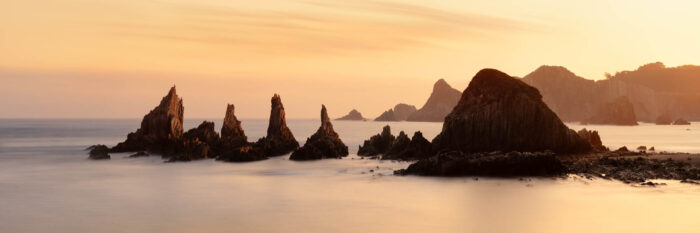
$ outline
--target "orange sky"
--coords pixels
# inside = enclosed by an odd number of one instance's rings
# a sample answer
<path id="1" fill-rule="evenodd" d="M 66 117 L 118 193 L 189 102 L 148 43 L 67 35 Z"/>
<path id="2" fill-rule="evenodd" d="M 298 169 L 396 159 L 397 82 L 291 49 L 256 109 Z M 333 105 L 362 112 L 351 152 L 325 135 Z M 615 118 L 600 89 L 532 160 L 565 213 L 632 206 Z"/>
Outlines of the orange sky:
<path id="1" fill-rule="evenodd" d="M 648 62 L 663 61 L 667 66 L 700 63 L 699 3 L 695 1 L 446 1 L 291 1 L 261 0 L 255 1 L 205 0 L 152 1 L 140 0 L 0 0 L 0 117 L 26 117 L 139 118 L 152 108 L 174 83 L 184 100 L 186 118 L 223 117 L 226 103 L 235 103 L 240 118 L 265 118 L 269 113 L 269 99 L 273 93 L 280 93 L 290 118 L 317 117 L 321 103 L 326 104 L 332 117 L 343 115 L 354 107 L 371 119 L 400 101 L 420 107 L 427 98 L 433 83 L 443 77 L 455 88 L 463 90 L 473 75 L 481 68 L 496 68 L 515 76 L 523 76 L 543 64 L 564 66 L 583 77 L 601 79 L 604 73 L 633 69 Z"/>

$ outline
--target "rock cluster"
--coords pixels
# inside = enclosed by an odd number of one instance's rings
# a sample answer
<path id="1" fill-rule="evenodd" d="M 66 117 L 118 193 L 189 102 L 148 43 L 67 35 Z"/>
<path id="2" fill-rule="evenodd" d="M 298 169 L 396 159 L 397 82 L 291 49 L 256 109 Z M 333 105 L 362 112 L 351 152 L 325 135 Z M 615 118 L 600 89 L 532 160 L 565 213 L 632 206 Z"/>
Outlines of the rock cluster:
<path id="1" fill-rule="evenodd" d="M 127 139 L 123 142 L 110 149 L 113 152 L 150 151 L 157 153 L 167 154 L 173 152 L 172 148 L 181 138 L 183 134 L 183 115 L 184 111 L 183 102 L 176 93 L 175 85 L 173 86 L 165 97 L 163 97 L 159 105 L 148 113 L 143 119 L 141 123 L 141 127 L 135 132 L 128 134 Z"/>
<path id="2" fill-rule="evenodd" d="M 578 135 L 583 139 L 589 142 L 592 148 L 592 151 L 597 152 L 602 152 L 609 151 L 609 149 L 602 144 L 602 141 L 597 131 L 593 130 L 588 130 L 584 128 L 577 132 Z"/>
<path id="3" fill-rule="evenodd" d="M 271 100 L 271 110 L 267 132 L 267 135 L 256 142 L 256 146 L 260 147 L 264 152 L 265 155 L 270 156 L 277 156 L 286 154 L 292 152 L 297 149 L 299 145 L 291 131 L 286 124 L 286 120 L 285 111 L 279 95 L 275 94 Z"/>
<path id="4" fill-rule="evenodd" d="M 393 109 L 390 109 L 381 114 L 380 116 L 375 119 L 375 121 L 403 121 L 407 120 L 410 115 L 417 111 L 416 106 L 401 103 L 396 105 Z"/>
<path id="5" fill-rule="evenodd" d="M 444 79 L 440 79 L 435 83 L 431 94 L 427 101 L 422 108 L 412 113 L 407 119 L 407 121 L 419 121 L 438 122 L 442 122 L 449 112 L 450 113 L 460 99 L 461 92 L 451 87 Z"/>
<path id="6" fill-rule="evenodd" d="M 380 154 L 386 153 L 390 148 L 395 140 L 395 136 L 391 134 L 390 126 L 386 125 L 388 126 L 384 126 L 381 133 L 370 137 L 370 139 L 364 141 L 363 145 L 359 146 L 358 155 L 361 156 L 376 156 Z"/>
<path id="7" fill-rule="evenodd" d="M 603 104 L 599 107 L 594 115 L 590 118 L 581 122 L 584 124 L 592 124 L 615 125 L 622 125 L 629 126 L 638 125 L 635 114 L 634 107 L 626 96 L 621 96 L 610 102 Z"/>
<path id="8" fill-rule="evenodd" d="M 688 163 L 669 159 L 665 160 L 649 159 L 640 157 L 632 158 L 628 158 L 616 156 L 605 156 L 601 158 L 585 160 L 578 160 L 567 164 L 569 173 L 580 174 L 591 177 L 596 177 L 619 180 L 628 183 L 643 182 L 652 179 L 696 180 L 700 180 L 700 169 Z"/>
<path id="9" fill-rule="evenodd" d="M 475 75 L 455 108 L 445 119 L 442 131 L 432 142 L 438 151 L 451 150 L 466 152 L 514 151 L 531 152 L 550 150 L 559 153 L 572 153 L 587 152 L 591 150 L 590 144 L 584 140 L 574 131 L 570 129 L 547 107 L 537 89 L 530 86 L 521 81 L 495 69 L 483 69 Z"/>
<path id="10" fill-rule="evenodd" d="M 321 125 L 317 131 L 312 136 L 308 138 L 304 145 L 292 153 L 289 160 L 313 160 L 329 158 L 341 158 L 348 155 L 348 148 L 342 141 L 338 135 L 334 130 L 326 109 L 325 105 L 322 105 L 321 116 Z"/>
<path id="11" fill-rule="evenodd" d="M 409 166 L 408 168 L 396 171 L 395 174 L 404 175 L 443 176 L 492 176 L 501 177 L 524 176 L 553 176 L 565 174 L 566 169 L 553 153 L 542 152 L 530 153 L 511 152 L 507 153 L 498 152 L 486 153 L 473 153 L 469 154 L 459 151 L 452 151 L 448 152 L 444 152 L 430 158 L 421 160 Z"/>
<path id="12" fill-rule="evenodd" d="M 365 120 L 365 119 L 360 112 L 355 109 L 352 109 L 348 114 L 335 120 L 346 120 L 361 121 Z"/>
<path id="13" fill-rule="evenodd" d="M 401 130 L 400 134 L 393 143 L 389 151 L 380 158 L 386 160 L 416 160 L 428 158 L 436 154 L 431 143 L 431 142 L 424 138 L 420 131 L 415 132 L 410 140 Z"/>

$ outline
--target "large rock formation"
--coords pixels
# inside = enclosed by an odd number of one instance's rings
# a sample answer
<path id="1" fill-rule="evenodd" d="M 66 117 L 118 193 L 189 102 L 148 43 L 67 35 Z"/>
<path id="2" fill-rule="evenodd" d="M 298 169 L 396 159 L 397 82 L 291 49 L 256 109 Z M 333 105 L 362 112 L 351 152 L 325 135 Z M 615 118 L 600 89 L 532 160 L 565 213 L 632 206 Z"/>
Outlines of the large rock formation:
<path id="1" fill-rule="evenodd" d="M 454 150 L 466 152 L 515 151 L 532 152 L 549 150 L 560 153 L 569 153 L 586 152 L 591 150 L 590 144 L 578 136 L 576 132 L 568 128 L 547 106 L 543 101 L 539 91 L 520 80 L 494 69 L 483 69 L 476 74 L 463 94 L 459 102 L 452 112 L 445 119 L 442 131 L 432 142 L 437 150 Z"/>
<path id="2" fill-rule="evenodd" d="M 348 155 L 348 148 L 342 141 L 334 130 L 326 109 L 325 105 L 322 105 L 321 116 L 321 125 L 317 132 L 307 139 L 304 145 L 292 153 L 289 160 L 314 160 L 328 158 L 340 158 Z"/>
<path id="3" fill-rule="evenodd" d="M 596 112 L 592 117 L 582 122 L 584 124 L 592 124 L 615 125 L 625 125 L 627 126 L 638 125 L 634 110 L 634 106 L 630 102 L 626 96 L 621 96 L 614 100 L 605 104 L 601 105 Z"/>
<path id="4" fill-rule="evenodd" d="M 407 120 L 410 115 L 417 111 L 416 106 L 401 103 L 396 105 L 393 109 L 390 109 L 381 114 L 380 116 L 375 119 L 375 121 L 403 121 Z"/>
<path id="5" fill-rule="evenodd" d="M 408 168 L 396 171 L 395 174 L 404 175 L 443 176 L 492 176 L 501 177 L 524 176 L 552 176 L 561 175 L 566 173 L 566 169 L 562 163 L 557 159 L 553 153 L 540 152 L 532 153 L 527 153 L 513 152 L 505 153 L 497 152 L 488 154 L 484 153 L 466 154 L 460 151 L 452 151 L 448 152 L 444 152 L 430 158 L 421 160 L 409 166 Z"/>
<path id="6" fill-rule="evenodd" d="M 346 120 L 361 121 L 365 120 L 365 119 L 360 112 L 355 109 L 352 109 L 348 114 L 335 120 Z"/>
<path id="7" fill-rule="evenodd" d="M 576 75 L 564 67 L 558 66 L 542 66 L 537 69 L 523 78 L 523 81 L 532 86 L 537 88 L 543 97 L 543 100 L 552 111 L 556 113 L 561 120 L 579 122 L 590 117 L 597 107 L 595 81 L 585 79 Z"/>
<path id="8" fill-rule="evenodd" d="M 143 119 L 141 123 L 141 127 L 135 132 L 128 134 L 126 141 L 120 143 L 111 149 L 112 152 L 132 152 L 145 150 L 157 153 L 161 153 L 165 155 L 172 152 L 173 144 L 177 143 L 181 138 L 183 134 L 183 115 L 184 111 L 183 102 L 176 93 L 175 85 L 173 86 L 165 97 L 163 97 L 159 105 L 147 114 Z"/>
<path id="9" fill-rule="evenodd" d="M 287 126 L 286 123 L 285 112 L 279 95 L 275 94 L 271 100 L 271 112 L 267 132 L 267 136 L 260 139 L 256 142 L 256 146 L 261 147 L 267 156 L 277 156 L 289 153 L 297 149 L 299 145 L 294 136 Z"/>
<path id="10" fill-rule="evenodd" d="M 423 107 L 410 115 L 407 119 L 409 121 L 419 121 L 442 122 L 447 114 L 450 113 L 460 99 L 461 93 L 457 90 L 451 87 L 444 79 L 439 79 L 434 85 L 432 93 Z"/>
<path id="11" fill-rule="evenodd" d="M 425 139 L 420 131 L 416 131 L 411 139 L 410 139 L 401 131 L 400 135 L 396 139 L 390 149 L 381 159 L 386 160 L 415 160 L 428 158 L 435 155 L 432 144 L 426 139 Z"/>
<path id="12" fill-rule="evenodd" d="M 383 128 L 381 133 L 370 137 L 370 139 L 364 141 L 363 145 L 359 146 L 358 155 L 361 156 L 376 156 L 380 154 L 386 153 L 391 147 L 395 139 L 395 136 L 391 134 L 390 126 L 386 124 Z"/>

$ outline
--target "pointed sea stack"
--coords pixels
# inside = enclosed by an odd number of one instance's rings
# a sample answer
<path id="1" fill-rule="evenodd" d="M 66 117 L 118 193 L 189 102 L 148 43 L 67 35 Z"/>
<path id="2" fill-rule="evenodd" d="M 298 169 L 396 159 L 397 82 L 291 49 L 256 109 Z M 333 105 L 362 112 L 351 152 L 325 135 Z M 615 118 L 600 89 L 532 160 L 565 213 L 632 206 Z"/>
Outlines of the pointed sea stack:
<path id="1" fill-rule="evenodd" d="M 342 141 L 334 130 L 325 106 L 322 104 L 321 117 L 321 126 L 306 142 L 303 146 L 292 153 L 289 160 L 295 160 L 299 161 L 304 160 L 315 160 L 329 158 L 341 158 L 348 155 L 348 148 Z"/>
<path id="2" fill-rule="evenodd" d="M 355 109 L 352 109 L 348 114 L 335 120 L 346 120 L 357 121 L 361 121 L 365 120 L 365 119 L 360 112 Z"/>
<path id="3" fill-rule="evenodd" d="M 578 136 L 576 132 L 568 128 L 547 106 L 543 101 L 539 91 L 523 82 L 495 69 L 483 69 L 476 74 L 463 94 L 459 102 L 452 112 L 445 119 L 442 131 L 432 142 L 437 150 L 454 150 L 468 153 L 473 152 L 512 151 L 530 152 L 550 150 L 559 153 L 573 153 L 590 151 L 590 144 Z"/>
<path id="4" fill-rule="evenodd" d="M 626 96 L 621 96 L 607 103 L 600 105 L 596 113 L 590 118 L 582 122 L 584 124 L 617 125 L 632 126 L 638 125 L 635 114 L 633 105 Z M 670 118 L 668 123 L 670 124 Z"/>
<path id="5" fill-rule="evenodd" d="M 460 99 L 461 92 L 451 87 L 444 79 L 439 79 L 434 85 L 433 90 L 428 100 L 422 108 L 412 113 L 407 119 L 407 121 L 416 121 L 439 122 L 443 122 L 445 118 L 453 109 Z"/>
<path id="6" fill-rule="evenodd" d="M 173 86 L 165 97 L 163 97 L 159 105 L 147 114 L 143 119 L 141 123 L 141 127 L 135 132 L 128 134 L 127 139 L 123 142 L 110 149 L 113 152 L 124 152 L 147 151 L 165 154 L 172 152 L 172 145 L 182 138 L 183 132 L 183 115 L 184 111 L 183 102 L 176 93 L 175 85 Z"/>
<path id="7" fill-rule="evenodd" d="M 606 152 L 610 150 L 607 147 L 603 146 L 602 141 L 597 131 L 593 130 L 588 130 L 584 128 L 577 132 L 578 135 L 583 139 L 589 142 L 592 147 L 593 152 Z"/>
<path id="8" fill-rule="evenodd" d="M 235 115 L 235 108 L 233 104 L 228 104 L 227 107 L 225 117 L 223 121 L 223 125 L 221 131 L 221 142 L 223 147 L 228 148 L 233 148 L 240 147 L 247 144 L 247 137 L 244 132 L 241 125 L 241 121 L 239 121 Z"/>
<path id="9" fill-rule="evenodd" d="M 279 94 L 275 94 L 271 100 L 271 112 L 266 137 L 260 139 L 256 142 L 256 146 L 261 147 L 267 156 L 277 156 L 286 154 L 295 150 L 300 146 L 286 124 L 285 113 Z"/>

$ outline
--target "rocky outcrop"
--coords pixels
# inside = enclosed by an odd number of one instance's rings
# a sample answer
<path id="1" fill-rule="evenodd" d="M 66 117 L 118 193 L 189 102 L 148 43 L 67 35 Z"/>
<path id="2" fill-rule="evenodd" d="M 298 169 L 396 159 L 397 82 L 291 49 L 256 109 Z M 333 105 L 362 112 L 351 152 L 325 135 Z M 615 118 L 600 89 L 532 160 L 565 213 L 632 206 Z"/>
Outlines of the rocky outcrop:
<path id="1" fill-rule="evenodd" d="M 289 160 L 295 160 L 299 161 L 304 160 L 315 160 L 329 158 L 341 158 L 348 155 L 348 148 L 342 141 L 334 130 L 326 109 L 325 105 L 322 105 L 321 116 L 321 126 L 312 136 L 308 138 L 304 145 L 292 153 Z"/>
<path id="2" fill-rule="evenodd" d="M 657 125 L 669 125 L 674 122 L 672 122 L 671 118 L 668 113 L 663 113 L 665 114 L 662 114 L 656 118 L 655 123 Z"/>
<path id="3" fill-rule="evenodd" d="M 127 139 L 123 142 L 110 149 L 113 152 L 132 152 L 145 150 L 157 153 L 161 153 L 165 155 L 172 152 L 173 144 L 176 144 L 181 138 L 183 134 L 183 117 L 184 109 L 182 99 L 177 96 L 175 87 L 173 86 L 165 97 L 163 97 L 159 105 L 147 114 L 143 119 L 141 123 L 141 127 L 134 132 L 128 134 Z"/>
<path id="4" fill-rule="evenodd" d="M 671 124 L 676 125 L 690 125 L 691 123 L 686 120 L 682 118 L 680 118 L 676 120 Z"/>
<path id="5" fill-rule="evenodd" d="M 348 114 L 335 120 L 346 120 L 361 121 L 365 120 L 365 119 L 360 112 L 355 109 L 352 109 Z"/>
<path id="6" fill-rule="evenodd" d="M 581 138 L 589 142 L 593 151 L 596 152 L 602 152 L 609 151 L 609 149 L 602 144 L 602 141 L 597 131 L 593 130 L 588 130 L 584 128 L 584 129 L 579 130 L 577 133 Z"/>
<path id="7" fill-rule="evenodd" d="M 574 131 L 568 128 L 544 103 L 538 90 L 526 84 L 520 80 L 494 69 L 483 69 L 476 74 L 465 91 L 456 107 L 445 119 L 442 131 L 433 141 L 436 151 L 453 150 L 467 152 L 513 151 L 532 152 L 549 150 L 559 153 L 571 153 L 586 152 L 591 150 L 590 144 L 584 140 Z"/>
<path id="8" fill-rule="evenodd" d="M 619 125 L 628 126 L 638 125 L 634 111 L 634 107 L 626 96 L 622 96 L 612 101 L 607 103 L 600 106 L 595 114 L 590 118 L 581 123 L 585 124 Z"/>
<path id="9" fill-rule="evenodd" d="M 556 113 L 561 120 L 579 122 L 590 117 L 592 113 L 596 110 L 598 104 L 595 98 L 596 94 L 595 81 L 582 78 L 565 68 L 560 66 L 542 66 L 524 77 L 523 81 L 532 86 L 538 89 L 543 97 L 543 100 L 552 111 Z"/>
<path id="10" fill-rule="evenodd" d="M 551 176 L 562 175 L 566 173 L 566 169 L 553 153 L 540 152 L 534 153 L 527 153 L 513 152 L 505 153 L 499 152 L 466 154 L 460 151 L 452 151 L 448 152 L 444 152 L 430 158 L 422 160 L 410 165 L 408 168 L 396 171 L 395 174 L 402 175 L 445 176 L 489 176 L 502 177 L 525 176 Z"/>
<path id="11" fill-rule="evenodd" d="M 100 160 L 109 159 L 112 157 L 108 154 L 110 150 L 107 146 L 100 144 L 96 145 L 94 145 L 87 148 L 89 151 L 89 159 L 96 160 Z"/>
<path id="12" fill-rule="evenodd" d="M 423 107 L 410 115 L 407 119 L 407 121 L 416 121 L 443 122 L 446 115 L 451 112 L 459 100 L 461 95 L 459 91 L 451 87 L 444 79 L 439 79 L 434 85 L 432 93 Z"/>
<path id="13" fill-rule="evenodd" d="M 381 115 L 374 120 L 376 121 L 403 121 L 407 120 L 410 115 L 417 111 L 416 106 L 401 103 L 396 105 L 393 109 L 390 109 L 386 111 Z"/>
<path id="14" fill-rule="evenodd" d="M 217 158 L 217 160 L 228 162 L 248 162 L 255 161 L 264 160 L 268 158 L 264 153 L 263 148 L 253 145 L 243 145 L 243 146 L 231 148 L 227 148 L 221 152 L 221 153 Z"/>
<path id="15" fill-rule="evenodd" d="M 279 95 L 275 94 L 271 100 L 271 112 L 266 137 L 261 138 L 256 142 L 256 146 L 261 148 L 266 156 L 277 156 L 289 153 L 297 149 L 299 145 L 294 136 L 286 124 L 285 112 Z"/>
<path id="16" fill-rule="evenodd" d="M 425 139 L 420 131 L 416 131 L 410 140 L 402 131 L 396 139 L 393 144 L 391 148 L 381 159 L 386 160 L 416 160 L 428 158 L 435 155 L 432 144 L 426 139 Z"/>
<path id="17" fill-rule="evenodd" d="M 186 141 L 199 141 L 211 146 L 216 146 L 219 142 L 219 134 L 215 130 L 215 126 L 214 122 L 204 121 L 197 127 L 189 130 L 183 134 L 183 139 Z"/>
<path id="18" fill-rule="evenodd" d="M 395 136 L 391 134 L 390 126 L 386 125 L 388 126 L 384 126 L 381 133 L 370 137 L 370 139 L 364 141 L 363 145 L 359 146 L 358 155 L 361 156 L 376 156 L 380 154 L 386 153 L 391 147 L 395 139 Z"/>
<path id="19" fill-rule="evenodd" d="M 221 129 L 221 141 L 222 147 L 227 148 L 237 148 L 248 144 L 247 137 L 244 132 L 241 125 L 241 121 L 239 121 L 235 115 L 235 108 L 233 104 L 228 104 L 223 122 L 223 125 Z"/>

